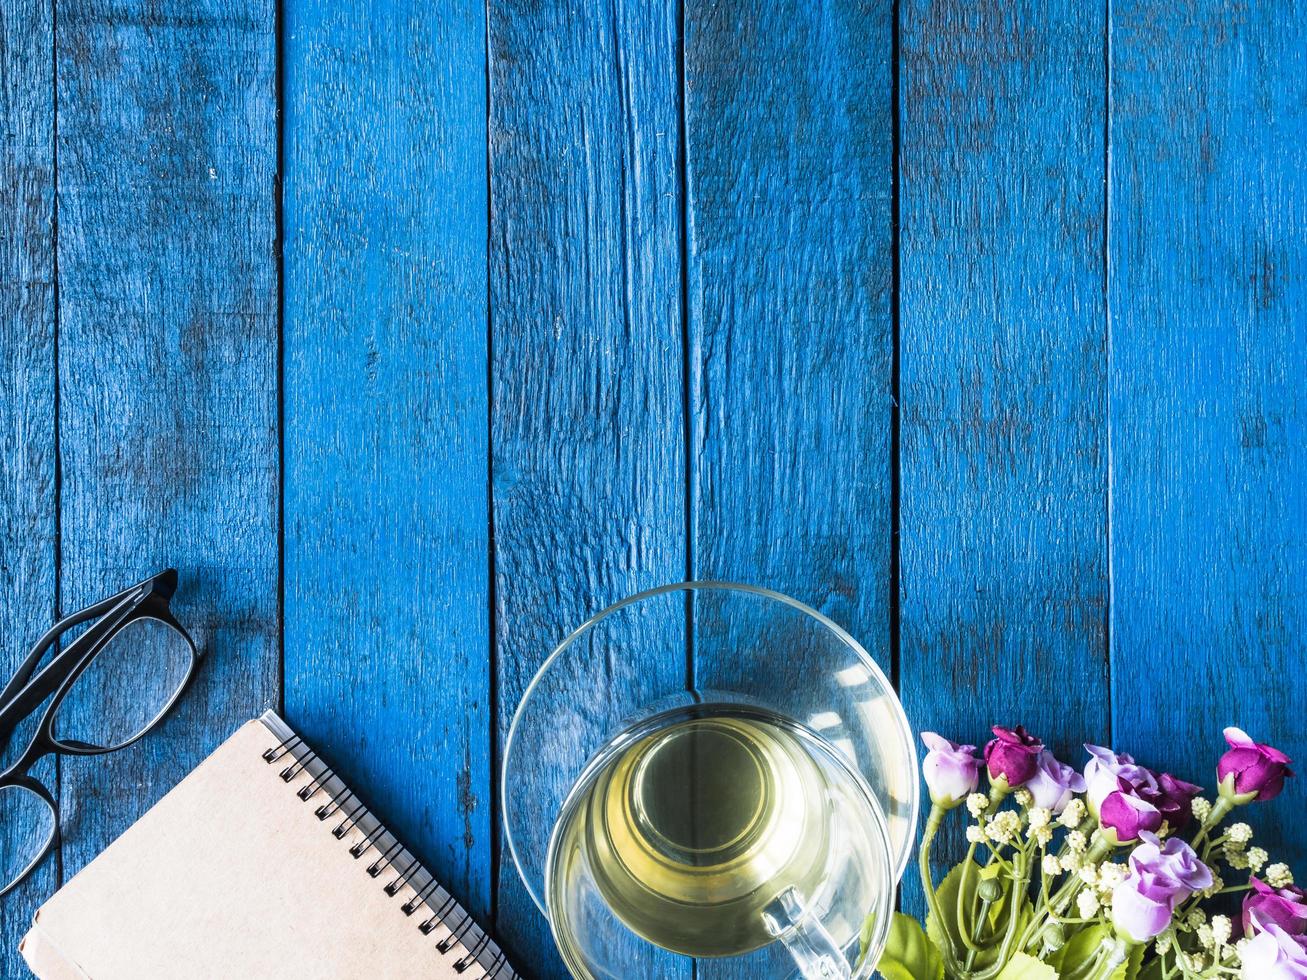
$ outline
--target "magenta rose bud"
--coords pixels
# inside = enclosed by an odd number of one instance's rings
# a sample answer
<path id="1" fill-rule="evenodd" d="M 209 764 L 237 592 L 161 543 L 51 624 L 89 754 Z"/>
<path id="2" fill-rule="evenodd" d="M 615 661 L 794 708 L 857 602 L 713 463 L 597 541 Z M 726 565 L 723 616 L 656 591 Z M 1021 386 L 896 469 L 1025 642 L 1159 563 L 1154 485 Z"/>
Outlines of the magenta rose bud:
<path id="1" fill-rule="evenodd" d="M 1139 789 L 1139 795 L 1158 808 L 1167 824 L 1174 830 L 1179 830 L 1187 825 L 1192 815 L 1192 801 L 1201 791 L 1201 787 L 1176 778 L 1165 772 L 1156 777 L 1157 790 Z"/>
<path id="2" fill-rule="evenodd" d="M 1304 938 L 1291 935 L 1275 925 L 1271 925 L 1240 948 L 1241 967 L 1240 980 L 1307 980 L 1307 942 Z"/>
<path id="3" fill-rule="evenodd" d="M 1243 902 L 1242 919 L 1246 935 L 1255 935 L 1273 924 L 1292 936 L 1307 935 L 1307 897 L 1300 888 L 1290 887 L 1275 889 L 1253 876 L 1250 880 L 1252 889 Z"/>
<path id="4" fill-rule="evenodd" d="M 1150 941 L 1166 929 L 1175 909 L 1194 894 L 1211 887 L 1213 880 L 1210 869 L 1200 861 L 1190 846 L 1178 838 L 1169 839 L 1164 846 L 1154 834 L 1145 831 L 1140 834 L 1141 842 L 1130 855 L 1130 874 L 1113 890 L 1112 909 L 1113 921 L 1118 933 L 1136 942 Z"/>
<path id="5" fill-rule="evenodd" d="M 1049 750 L 1045 749 L 1038 754 L 1036 772 L 1024 786 L 1032 794 L 1034 805 L 1059 814 L 1065 809 L 1075 794 L 1086 791 L 1086 781 L 1076 770 L 1058 761 Z"/>
<path id="6" fill-rule="evenodd" d="M 1224 730 L 1224 735 L 1231 748 L 1219 759 L 1217 772 L 1222 794 L 1241 797 L 1234 802 L 1246 802 L 1251 800 L 1268 801 L 1279 795 L 1286 778 L 1294 775 L 1289 766 L 1291 759 L 1270 745 L 1256 743 L 1240 729 L 1231 727 Z"/>
<path id="7" fill-rule="evenodd" d="M 1136 794 L 1128 782 L 1121 779 L 1118 790 L 1106 796 L 1100 808 L 1099 817 L 1101 827 L 1115 835 L 1115 843 L 1126 843 L 1139 839 L 1142 834 L 1156 832 L 1164 821 L 1161 812 L 1153 805 Z"/>
<path id="8" fill-rule="evenodd" d="M 1014 789 L 1025 785 L 1036 773 L 1038 766 L 1038 758 L 1043 749 L 1042 743 L 1020 726 L 1010 729 L 995 725 L 992 730 L 996 737 L 985 746 L 984 757 L 989 775 L 992 780 L 1004 779 L 1009 789 Z"/>
<path id="9" fill-rule="evenodd" d="M 955 808 L 977 789 L 979 780 L 980 760 L 975 754 L 975 745 L 961 745 L 952 742 L 932 732 L 923 732 L 921 738 L 929 750 L 922 764 L 922 771 L 933 803 L 945 809 Z"/>

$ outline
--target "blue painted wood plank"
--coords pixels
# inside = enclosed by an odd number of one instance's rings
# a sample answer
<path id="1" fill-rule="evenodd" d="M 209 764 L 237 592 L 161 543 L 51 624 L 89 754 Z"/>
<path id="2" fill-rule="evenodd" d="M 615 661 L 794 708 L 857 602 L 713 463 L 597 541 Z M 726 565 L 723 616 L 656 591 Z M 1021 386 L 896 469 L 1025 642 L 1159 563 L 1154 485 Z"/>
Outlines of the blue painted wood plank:
<path id="1" fill-rule="evenodd" d="M 796 596 L 848 628 L 884 666 L 891 668 L 893 168 L 892 83 L 893 4 L 889 3 L 688 3 L 685 33 L 689 377 L 693 576 L 754 582 Z M 696 642 L 696 676 L 705 688 L 738 671 L 740 650 L 708 645 Z M 698 977 L 746 977 L 741 965 L 704 959 L 697 966 Z M 809 683 L 811 666 L 796 650 L 781 685 Z"/>
<path id="2" fill-rule="evenodd" d="M 1307 761 L 1307 688 L 1301 671 L 1307 625 L 1307 190 L 1307 51 L 1302 44 L 1307 8 L 1303 3 L 1182 5 L 1126 0 L 1113 3 L 1110 252 L 1111 257 L 1113 682 L 1115 739 L 1142 758 L 1212 787 L 1223 726 L 1233 723 Z M 1299 819 L 1307 794 L 1300 779 L 1276 802 L 1256 812 L 1272 853 L 1300 861 L 1307 853 Z"/>
<path id="3" fill-rule="evenodd" d="M 61 607 L 69 612 L 172 564 L 181 571 L 174 609 L 209 655 L 195 685 L 159 732 L 128 749 L 106 758 L 62 761 L 65 875 L 74 874 L 243 721 L 277 699 L 277 346 L 275 232 L 275 35 L 271 0 L 196 0 L 139 7 L 97 0 L 68 0 L 58 5 L 58 253 L 61 506 Z M 99 699 L 78 702 L 93 711 L 112 712 L 164 685 L 155 658 L 143 650 L 138 674 L 105 674 Z"/>
<path id="4" fill-rule="evenodd" d="M 502 740 L 526 685 L 543 658 L 581 619 L 625 595 L 684 576 L 683 443 L 679 251 L 677 26 L 674 5 L 625 4 L 580 6 L 550 1 L 536 4 L 493 4 L 490 11 L 492 202 L 491 297 L 493 332 L 493 456 L 499 733 Z M 526 967 L 539 977 L 566 977 L 546 929 L 503 847 L 498 869 L 498 930 Z M 576 714 L 559 720 L 559 752 L 568 753 L 565 732 L 579 739 L 607 720 L 593 690 L 577 691 Z M 631 686 L 669 668 L 678 679 L 681 665 L 649 665 L 638 648 L 614 663 L 613 685 Z M 670 966 L 631 960 L 631 976 L 675 976 Z"/>
<path id="5" fill-rule="evenodd" d="M 892 6 L 890 2 L 758 5 L 690 3 L 686 11 L 686 94 L 689 353 L 695 577 L 747 580 L 795 595 L 851 630 L 886 668 L 890 667 L 892 259 Z"/>
<path id="6" fill-rule="evenodd" d="M 901 11 L 901 689 L 914 726 L 980 745 L 992 724 L 1025 723 L 1070 763 L 1082 762 L 1081 742 L 1108 736 L 1107 617 L 1107 360 L 1104 300 L 1104 16 L 1102 10 L 1063 0 L 1000 5 L 906 0 Z M 920 911 L 920 887 L 911 873 L 905 883 L 906 907 Z M 937 849 L 941 865 L 959 857 L 955 844 Z"/>
<path id="7" fill-rule="evenodd" d="M 55 390 L 53 21 L 51 5 L 43 0 L 14 0 L 0 4 L 0 113 L 6 137 L 0 148 L 0 208 L 7 222 L 0 238 L 0 473 L 4 477 L 0 500 L 0 591 L 5 597 L 0 625 L 5 644 L 0 651 L 0 672 L 6 680 L 32 642 L 49 626 L 56 608 Z M 24 885 L 0 901 L 0 976 L 20 976 L 26 971 L 16 949 L 36 908 L 56 887 L 58 863 L 52 858 Z M 40 844 L 30 827 L 16 827 L 17 812 L 0 807 L 0 851 L 29 853 Z M 47 762 L 34 773 L 53 791 L 58 792 L 56 765 Z M 7 764 L 26 744 L 30 731 L 24 727 L 3 755 Z"/>
<path id="8" fill-rule="evenodd" d="M 285 350 L 285 703 L 288 720 L 325 753 L 473 913 L 489 912 L 492 795 L 487 532 L 485 25 L 481 3 L 324 3 L 294 0 L 285 5 Z"/>

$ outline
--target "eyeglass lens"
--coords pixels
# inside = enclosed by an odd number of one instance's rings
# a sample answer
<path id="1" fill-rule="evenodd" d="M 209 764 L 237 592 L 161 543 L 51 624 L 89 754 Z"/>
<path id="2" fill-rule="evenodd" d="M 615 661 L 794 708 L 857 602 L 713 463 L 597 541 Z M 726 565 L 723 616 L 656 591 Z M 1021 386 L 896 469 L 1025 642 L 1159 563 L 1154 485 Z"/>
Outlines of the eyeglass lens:
<path id="1" fill-rule="evenodd" d="M 6 888 L 24 874 L 30 866 L 44 854 L 55 832 L 55 815 L 47 801 L 33 791 L 21 786 L 0 787 L 0 888 Z"/>
<path id="2" fill-rule="evenodd" d="M 126 744 L 150 728 L 185 684 L 192 666 L 192 654 L 186 639 L 169 625 L 155 619 L 138 619 L 125 626 L 106 644 L 69 690 L 54 717 L 53 736 L 61 742 L 78 741 L 110 750 Z"/>

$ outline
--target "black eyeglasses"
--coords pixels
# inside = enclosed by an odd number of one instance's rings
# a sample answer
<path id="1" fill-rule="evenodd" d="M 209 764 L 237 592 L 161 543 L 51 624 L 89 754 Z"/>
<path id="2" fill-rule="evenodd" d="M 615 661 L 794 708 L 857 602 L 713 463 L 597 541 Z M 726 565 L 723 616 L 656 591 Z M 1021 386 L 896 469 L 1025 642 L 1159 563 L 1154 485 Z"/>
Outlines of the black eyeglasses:
<path id="1" fill-rule="evenodd" d="M 59 835 L 58 808 L 50 791 L 30 774 L 35 764 L 47 755 L 91 756 L 109 753 L 135 743 L 160 723 L 184 692 L 202 658 L 197 646 L 173 615 L 168 604 L 177 587 L 177 571 L 170 569 L 60 620 L 36 642 L 0 696 L 0 758 L 12 758 L 8 750 L 21 725 L 49 700 L 25 749 L 0 774 L 0 896 L 5 895 L 30 874 L 57 846 Z M 70 629 L 95 621 L 60 650 L 57 644 Z"/>

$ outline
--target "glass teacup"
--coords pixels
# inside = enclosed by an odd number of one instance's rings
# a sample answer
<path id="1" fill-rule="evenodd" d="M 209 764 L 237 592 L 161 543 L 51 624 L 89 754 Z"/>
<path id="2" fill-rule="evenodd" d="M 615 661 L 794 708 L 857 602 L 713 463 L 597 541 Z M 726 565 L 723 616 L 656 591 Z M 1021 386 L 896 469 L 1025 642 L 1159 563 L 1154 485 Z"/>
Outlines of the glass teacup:
<path id="1" fill-rule="evenodd" d="M 728 583 L 696 582 L 662 586 L 621 601 L 578 627 L 546 660 L 521 701 L 506 743 L 502 791 L 507 835 L 516 867 L 548 922 L 563 959 L 576 977 L 691 976 L 694 962 L 699 976 L 870 978 L 888 933 L 895 886 L 909 857 L 918 808 L 915 746 L 901 705 L 880 668 L 851 636 L 820 613 L 773 591 Z"/>

